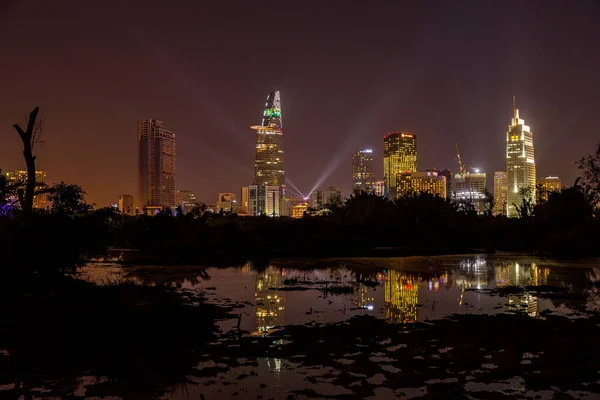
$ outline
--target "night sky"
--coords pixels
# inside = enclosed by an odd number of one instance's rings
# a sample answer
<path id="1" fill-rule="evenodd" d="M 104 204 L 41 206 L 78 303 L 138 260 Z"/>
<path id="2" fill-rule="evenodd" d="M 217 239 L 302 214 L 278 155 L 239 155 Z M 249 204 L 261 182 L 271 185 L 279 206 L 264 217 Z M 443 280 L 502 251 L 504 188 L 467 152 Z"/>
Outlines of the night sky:
<path id="1" fill-rule="evenodd" d="M 578 174 L 574 161 L 591 151 L 600 137 L 600 3 L 595 1 L 414 1 L 410 2 L 308 1 L 94 1 L 0 0 L 0 167 L 5 171 L 24 168 L 19 139 L 11 124 L 22 121 L 37 104 L 45 121 L 45 142 L 37 151 L 39 169 L 47 170 L 49 182 L 64 181 L 83 185 L 89 200 L 101 206 L 115 203 L 120 193 L 137 194 L 136 122 L 149 117 L 163 120 L 166 128 L 177 133 L 177 188 L 195 190 L 202 201 L 214 203 L 218 192 L 236 191 L 253 180 L 254 132 L 248 126 L 259 124 L 268 91 L 281 90 L 287 179 L 307 194 L 315 185 L 340 187 L 347 195 L 351 188 L 351 153 L 364 145 L 374 148 L 377 178 L 383 178 L 383 135 L 390 131 L 408 131 L 418 135 L 418 168 L 457 168 L 454 143 L 458 141 L 464 163 L 487 171 L 489 184 L 494 170 L 504 170 L 506 130 L 511 118 L 512 96 L 516 94 L 521 116 L 533 130 L 538 176 L 559 175 L 570 186 Z"/>

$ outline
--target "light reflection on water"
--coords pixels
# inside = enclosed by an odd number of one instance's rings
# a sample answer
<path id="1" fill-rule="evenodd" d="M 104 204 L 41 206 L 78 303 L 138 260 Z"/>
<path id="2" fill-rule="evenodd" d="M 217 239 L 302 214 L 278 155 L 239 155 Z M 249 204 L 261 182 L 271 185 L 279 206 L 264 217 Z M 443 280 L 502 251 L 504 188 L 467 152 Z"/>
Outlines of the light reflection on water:
<path id="1" fill-rule="evenodd" d="M 235 268 L 177 269 L 156 273 L 156 267 L 123 269 L 116 265 L 106 268 L 90 266 L 84 270 L 83 278 L 100 282 L 107 273 L 114 279 L 122 277 L 146 284 L 172 284 L 182 289 L 203 293 L 210 302 L 240 306 L 233 311 L 241 315 L 240 329 L 252 335 L 264 336 L 277 326 L 288 325 L 339 322 L 354 316 L 368 314 L 392 323 L 408 323 L 442 318 L 452 314 L 488 314 L 520 312 L 536 318 L 547 311 L 568 314 L 575 312 L 571 304 L 563 304 L 561 300 L 540 298 L 526 291 L 500 296 L 491 296 L 489 290 L 505 287 L 533 287 L 548 286 L 569 288 L 573 293 L 585 293 L 588 301 L 578 310 L 597 308 L 598 290 L 590 283 L 599 281 L 600 270 L 594 263 L 585 268 L 564 268 L 526 259 L 514 260 L 490 256 L 470 256 L 464 257 L 342 260 L 338 262 L 326 261 L 322 264 L 316 263 L 308 270 L 306 262 L 289 261 L 258 269 L 250 264 Z M 285 398 L 289 390 L 308 389 L 333 397 L 351 393 L 348 389 L 328 382 L 347 367 L 341 358 L 337 369 L 302 366 L 302 358 L 291 359 L 258 358 L 256 366 L 243 365 L 234 367 L 210 377 L 194 379 L 194 384 L 175 388 L 163 398 L 173 400 L 208 398 Z M 423 395 L 427 387 L 401 389 L 397 394 L 385 388 L 377 388 L 375 398 L 392 398 L 401 392 L 410 397 Z M 222 331 L 237 329 L 238 318 L 218 322 Z M 346 293 L 333 295 L 324 290 L 334 287 L 352 288 Z M 481 384 L 473 381 L 471 391 L 500 389 L 475 386 Z M 389 346 L 403 346 L 396 342 Z"/>
<path id="2" fill-rule="evenodd" d="M 173 284 L 185 289 L 204 293 L 209 301 L 240 306 L 236 312 L 241 313 L 240 329 L 260 336 L 277 326 L 296 324 L 338 322 L 356 315 L 369 314 L 393 323 L 406 323 L 442 318 L 452 314 L 493 314 L 505 312 L 523 312 L 535 317 L 546 311 L 568 314 L 575 310 L 556 301 L 536 297 L 526 291 L 505 296 L 490 296 L 488 290 L 505 287 L 557 286 L 582 291 L 600 276 L 600 268 L 565 268 L 545 266 L 525 260 L 517 262 L 491 256 L 468 256 L 464 257 L 347 260 L 321 267 L 317 263 L 308 270 L 306 263 L 292 261 L 257 269 L 249 263 L 241 267 L 196 269 L 188 267 L 181 273 L 178 267 L 167 274 L 155 273 L 152 268 L 140 268 L 127 269 L 125 274 L 116 264 L 108 268 L 88 267 L 84 269 L 84 278 L 102 282 L 102 271 L 113 279 L 118 275 L 146 284 Z M 227 330 L 238 326 L 238 320 L 227 320 L 220 323 L 222 329 Z M 348 289 L 347 293 L 333 295 L 323 290 L 341 286 Z M 590 296 L 597 292 L 591 287 Z M 594 309 L 596 303 L 586 305 Z M 165 271 L 170 267 L 160 267 Z"/>
<path id="3" fill-rule="evenodd" d="M 525 312 L 531 316 L 538 316 L 544 310 L 557 311 L 558 307 L 549 300 L 541 299 L 526 293 L 512 294 L 507 297 L 491 296 L 484 292 L 470 291 L 466 289 L 491 289 L 508 286 L 532 286 L 547 285 L 551 269 L 540 267 L 536 264 L 498 263 L 490 267 L 483 258 L 461 262 L 457 268 L 444 271 L 409 272 L 394 268 L 382 269 L 367 277 L 368 285 L 364 282 L 365 276 L 349 267 L 333 269 L 306 271 L 271 266 L 263 270 L 257 271 L 250 267 L 234 270 L 211 270 L 211 282 L 203 282 L 198 285 L 189 285 L 193 289 L 201 289 L 207 285 L 215 287 L 214 302 L 225 296 L 233 302 L 248 304 L 243 310 L 246 321 L 242 317 L 242 329 L 263 333 L 274 327 L 289 324 L 337 322 L 359 314 L 370 314 L 393 323 L 405 323 L 440 318 L 453 314 L 483 313 L 492 314 L 509 311 Z M 340 286 L 352 286 L 352 293 L 337 295 L 327 295 L 323 290 L 325 286 L 324 281 L 335 281 Z M 299 283 L 293 286 L 285 283 L 297 279 Z M 553 282 L 553 284 L 564 286 L 565 282 Z M 309 290 L 290 290 L 298 287 Z M 255 328 L 251 326 L 250 320 L 255 322 Z"/>

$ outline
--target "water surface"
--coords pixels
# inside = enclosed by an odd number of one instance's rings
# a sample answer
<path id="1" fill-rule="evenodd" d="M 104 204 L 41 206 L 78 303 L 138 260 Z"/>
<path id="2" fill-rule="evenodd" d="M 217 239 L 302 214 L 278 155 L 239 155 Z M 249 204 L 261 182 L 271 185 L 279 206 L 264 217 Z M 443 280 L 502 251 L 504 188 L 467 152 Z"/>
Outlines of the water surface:
<path id="1" fill-rule="evenodd" d="M 234 317 L 219 322 L 223 337 L 216 343 L 230 348 L 245 338 L 265 338 L 282 327 L 304 325 L 317 326 L 357 320 L 351 318 L 367 315 L 400 328 L 418 322 L 430 322 L 456 315 L 490 315 L 505 314 L 542 320 L 555 315 L 567 318 L 584 318 L 598 310 L 598 282 L 600 271 L 597 260 L 567 265 L 557 262 L 520 257 L 479 255 L 450 257 L 419 257 L 391 259 L 314 260 L 291 260 L 276 262 L 261 268 L 249 264 L 230 268 L 175 268 L 141 267 L 122 269 L 118 266 L 89 265 L 81 277 L 98 282 L 125 277 L 144 284 L 177 286 L 183 294 L 200 293 L 210 302 L 234 307 Z M 412 398 L 431 393 L 436 387 L 455 383 L 457 378 L 439 375 L 418 387 L 392 388 L 387 383 L 392 375 L 405 373 L 395 366 L 393 352 L 402 351 L 403 344 L 389 338 L 389 350 L 369 354 L 369 361 L 380 367 L 380 371 L 361 371 L 356 364 L 362 350 L 339 354 L 319 367 L 312 366 L 298 353 L 293 359 L 262 357 L 242 357 L 232 362 L 231 356 L 218 359 L 211 355 L 195 367 L 208 375 L 192 379 L 193 383 L 173 389 L 164 398 L 176 400 L 207 398 L 346 398 Z M 474 393 L 494 392 L 507 398 L 551 398 L 559 389 L 549 387 L 544 390 L 528 390 L 519 376 L 496 381 L 487 375 L 497 367 L 492 361 L 471 372 L 465 389 Z M 370 389 L 364 397 L 349 384 L 340 384 L 348 374 Z M 277 339 L 271 346 L 286 346 L 286 340 Z M 581 399 L 596 395 L 592 392 L 580 391 Z M 524 366 L 537 356 L 523 356 Z"/>

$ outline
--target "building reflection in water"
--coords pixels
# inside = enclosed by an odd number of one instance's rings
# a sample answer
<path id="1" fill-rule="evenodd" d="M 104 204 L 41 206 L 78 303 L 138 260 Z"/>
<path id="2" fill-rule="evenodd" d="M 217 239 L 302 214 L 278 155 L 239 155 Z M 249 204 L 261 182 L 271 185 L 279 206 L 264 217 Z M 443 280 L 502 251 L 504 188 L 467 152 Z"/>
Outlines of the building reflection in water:
<path id="1" fill-rule="evenodd" d="M 453 270 L 450 286 L 452 286 L 452 282 L 461 289 L 459 298 L 458 299 L 459 306 L 462 306 L 466 289 L 483 289 L 489 287 L 489 273 L 487 263 L 487 261 L 484 257 L 478 256 L 462 259 L 460 259 L 458 268 Z"/>
<path id="2" fill-rule="evenodd" d="M 262 271 L 257 271 L 255 291 L 256 317 L 256 322 L 258 333 L 266 334 L 272 327 L 284 325 L 285 296 L 280 296 L 278 288 L 282 285 L 285 274 L 285 270 L 280 269 L 273 267 L 269 267 Z"/>
<path id="3" fill-rule="evenodd" d="M 534 263 L 529 264 L 509 263 L 503 263 L 496 265 L 495 271 L 497 287 L 518 286 L 520 287 L 546 285 L 548 281 L 549 269 L 539 267 Z M 526 292 L 522 294 L 508 295 L 508 304 L 510 310 L 523 312 L 533 317 L 538 316 L 538 298 Z"/>
<path id="4" fill-rule="evenodd" d="M 471 258 L 463 259 L 459 261 L 459 268 L 452 271 L 454 284 L 463 289 L 482 289 L 488 287 L 489 283 L 489 275 L 486 258 L 482 257 Z"/>
<path id="5" fill-rule="evenodd" d="M 548 281 L 549 269 L 547 268 L 540 268 L 534 263 L 529 264 L 509 263 L 498 263 L 495 268 L 496 284 L 498 287 L 509 286 L 533 286 L 546 285 Z"/>
<path id="6" fill-rule="evenodd" d="M 400 323 L 413 322 L 417 320 L 418 288 L 418 284 L 421 280 L 419 277 L 396 270 L 390 269 L 386 271 L 384 287 L 385 295 L 385 315 L 386 321 L 394 323 Z"/>
<path id="7" fill-rule="evenodd" d="M 353 285 L 353 289 L 352 302 L 356 307 L 365 309 L 369 310 L 373 310 L 374 306 L 375 298 L 369 296 L 369 288 L 362 282 L 363 276 L 359 275 L 357 278 L 357 282 Z"/>
<path id="8" fill-rule="evenodd" d="M 285 296 L 280 296 L 279 288 L 283 286 L 283 282 L 287 270 L 269 266 L 264 270 L 256 270 L 255 293 L 256 315 L 257 335 L 265 336 L 274 327 L 284 325 Z M 270 371 L 279 374 L 281 370 L 281 359 L 277 358 L 263 358 L 264 366 Z M 277 341 L 273 344 L 281 343 L 281 341 Z"/>

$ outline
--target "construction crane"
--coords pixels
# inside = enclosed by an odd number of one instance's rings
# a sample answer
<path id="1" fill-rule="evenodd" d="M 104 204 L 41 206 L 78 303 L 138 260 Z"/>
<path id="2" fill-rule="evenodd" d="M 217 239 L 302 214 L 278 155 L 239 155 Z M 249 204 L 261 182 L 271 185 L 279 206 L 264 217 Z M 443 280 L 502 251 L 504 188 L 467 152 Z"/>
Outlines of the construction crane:
<path id="1" fill-rule="evenodd" d="M 466 172 L 466 169 L 461 160 L 461 157 L 459 151 L 458 143 L 456 143 L 456 148 L 457 158 L 459 165 L 459 172 L 461 176 L 464 176 Z"/>
<path id="2" fill-rule="evenodd" d="M 456 143 L 456 148 L 457 158 L 459 165 L 459 173 L 461 180 L 462 190 L 464 191 L 468 191 L 471 203 L 472 201 L 473 203 L 473 193 L 470 186 L 471 186 L 467 181 L 465 177 L 466 173 L 466 168 L 461 159 L 458 143 Z"/>

